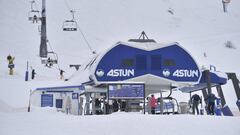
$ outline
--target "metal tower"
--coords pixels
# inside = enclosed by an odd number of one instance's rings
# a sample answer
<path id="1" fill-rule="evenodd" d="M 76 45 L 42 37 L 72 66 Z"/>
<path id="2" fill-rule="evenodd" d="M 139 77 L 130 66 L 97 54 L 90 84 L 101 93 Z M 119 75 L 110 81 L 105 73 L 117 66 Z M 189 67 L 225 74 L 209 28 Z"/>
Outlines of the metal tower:
<path id="1" fill-rule="evenodd" d="M 39 56 L 42 58 L 47 58 L 48 51 L 47 50 L 47 40 L 46 25 L 46 0 L 42 0 L 42 11 L 41 26 L 41 40 L 40 47 Z"/>

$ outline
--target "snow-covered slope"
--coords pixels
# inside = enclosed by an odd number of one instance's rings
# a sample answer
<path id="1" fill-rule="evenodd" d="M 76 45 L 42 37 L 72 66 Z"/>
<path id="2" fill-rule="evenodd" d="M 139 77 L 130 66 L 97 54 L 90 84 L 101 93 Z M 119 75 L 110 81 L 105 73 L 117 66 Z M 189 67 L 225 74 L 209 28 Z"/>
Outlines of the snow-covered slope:
<path id="1" fill-rule="evenodd" d="M 220 0 L 203 0 L 199 1 L 185 0 L 178 1 L 170 0 L 151 0 L 145 1 L 133 0 L 129 1 L 125 0 L 110 0 L 100 1 L 96 0 L 92 1 L 86 0 L 48 0 L 47 3 L 47 33 L 50 44 L 54 50 L 58 55 L 60 68 L 66 70 L 66 76 L 70 76 L 75 72 L 73 68 L 69 68 L 69 64 L 83 64 L 93 57 L 82 36 L 80 31 L 74 32 L 66 32 L 62 31 L 62 24 L 64 20 L 72 18 L 69 9 L 75 9 L 75 17 L 81 29 L 92 48 L 98 52 L 103 51 L 118 41 L 126 41 L 130 38 L 137 38 L 143 29 L 150 38 L 154 38 L 157 42 L 178 42 L 192 54 L 201 66 L 209 67 L 209 64 L 216 66 L 218 70 L 225 72 L 236 72 L 240 75 L 240 63 L 238 62 L 240 57 L 240 29 L 239 25 L 240 21 L 240 0 L 235 0 L 230 3 L 228 7 L 228 13 L 223 13 L 222 8 L 222 4 Z M 52 68 L 47 68 L 40 64 L 40 58 L 38 57 L 40 42 L 40 36 L 38 30 L 39 24 L 33 24 L 27 20 L 30 4 L 28 0 L 0 0 L 0 62 L 0 80 L 2 87 L 0 99 L 14 107 L 22 107 L 27 106 L 29 90 L 36 87 L 45 86 L 63 85 L 80 83 L 86 80 L 88 73 L 78 73 L 78 77 L 74 75 L 77 79 L 69 80 L 69 82 L 65 82 L 59 79 L 59 74 L 58 67 Z M 36 70 L 37 74 L 36 80 L 27 82 L 23 82 L 26 69 L 26 61 Z M 14 76 L 9 76 L 6 57 L 9 54 L 15 56 L 15 63 L 16 67 Z M 227 102 L 234 106 L 236 99 L 231 84 L 223 87 L 226 92 Z M 230 49 L 225 47 L 226 41 L 231 41 L 237 49 Z M 41 10 L 41 0 L 36 0 L 37 8 Z M 9 97 L 14 97 L 10 101 Z M 172 15 L 169 11 L 173 12 Z"/>
<path id="2" fill-rule="evenodd" d="M 183 135 L 209 135 L 213 134 L 222 135 L 226 134 L 231 135 L 238 135 L 240 131 L 239 126 L 239 117 L 222 117 L 204 116 L 182 115 L 146 115 L 135 113 L 117 113 L 110 115 L 99 116 L 99 115 L 88 117 L 78 117 L 70 115 L 66 115 L 61 113 L 57 113 L 45 108 L 46 109 L 36 110 L 36 109 L 31 113 L 24 112 L 15 114 L 10 114 L 0 113 L 0 121 L 3 121 L 5 124 L 0 125 L 0 134 L 9 135 L 14 135 L 18 134 L 23 135 L 50 135 L 54 134 L 63 135 L 75 134 L 88 135 L 98 134 L 103 135 L 135 135 L 158 134 Z"/>
<path id="3" fill-rule="evenodd" d="M 225 72 L 236 72 L 240 77 L 240 64 L 239 60 L 240 56 L 240 0 L 232 0 L 228 7 L 228 13 L 223 13 L 221 0 L 112 0 L 46 0 L 47 4 L 47 33 L 50 44 L 59 57 L 59 67 L 46 68 L 45 66 L 40 64 L 40 58 L 38 57 L 40 42 L 40 36 L 38 30 L 39 24 L 33 24 L 27 20 L 30 5 L 29 0 L 0 0 L 0 87 L 0 134 L 8 135 L 23 134 L 21 135 L 36 134 L 82 134 L 147 134 L 151 133 L 156 134 L 169 134 L 173 135 L 190 134 L 221 134 L 238 135 L 240 131 L 239 124 L 239 117 L 224 117 L 177 115 L 160 116 L 118 113 L 107 116 L 98 116 L 84 117 L 68 116 L 51 110 L 55 108 L 32 108 L 33 113 L 27 113 L 26 111 L 28 104 L 30 89 L 34 89 L 37 87 L 70 85 L 80 84 L 88 79 L 88 71 L 81 71 L 77 72 L 73 69 L 69 68 L 69 64 L 82 64 L 83 66 L 93 57 L 80 31 L 74 32 L 62 32 L 62 22 L 71 18 L 70 9 L 76 10 L 75 17 L 81 29 L 93 50 L 100 52 L 106 49 L 119 41 L 126 41 L 130 38 L 138 38 L 140 32 L 144 30 L 150 38 L 163 43 L 178 42 L 190 52 L 198 62 L 200 67 L 204 66 L 208 69 L 210 64 L 216 66 L 218 70 Z M 235 108 L 236 97 L 231 82 L 223 87 L 227 103 L 231 108 Z M 24 82 L 27 61 L 29 61 L 29 65 L 37 71 L 36 79 Z M 8 75 L 7 61 L 6 57 L 10 54 L 15 57 L 15 69 L 13 77 Z M 175 91 L 172 95 L 180 101 L 187 101 L 190 95 Z M 70 77 L 68 82 L 59 79 L 59 68 L 66 71 L 65 76 Z M 225 48 L 225 43 L 230 40 L 236 49 Z M 41 10 L 41 0 L 36 0 L 37 8 Z"/>

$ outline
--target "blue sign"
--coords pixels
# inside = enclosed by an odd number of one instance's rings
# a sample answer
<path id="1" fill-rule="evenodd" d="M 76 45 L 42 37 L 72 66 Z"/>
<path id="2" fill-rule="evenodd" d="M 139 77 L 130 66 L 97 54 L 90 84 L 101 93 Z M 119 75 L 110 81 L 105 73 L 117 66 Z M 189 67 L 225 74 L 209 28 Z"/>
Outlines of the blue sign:
<path id="1" fill-rule="evenodd" d="M 182 82 L 198 82 L 202 74 L 192 56 L 176 43 L 170 46 L 164 47 L 149 51 L 136 48 L 122 44 L 117 45 L 105 54 L 99 62 L 96 68 L 95 75 L 96 79 L 101 82 L 112 81 L 121 81 L 130 79 L 144 75 L 149 74 L 159 77 L 164 78 L 175 81 Z"/>
<path id="2" fill-rule="evenodd" d="M 110 84 L 108 87 L 108 91 L 109 97 L 110 99 L 115 98 L 125 99 L 128 98 L 144 98 L 144 85 L 142 84 Z"/>
<path id="3" fill-rule="evenodd" d="M 62 108 L 63 106 L 63 100 L 61 99 L 56 99 L 56 108 Z"/>
<path id="4" fill-rule="evenodd" d="M 77 93 L 72 93 L 72 99 L 78 99 L 79 94 Z"/>
<path id="5" fill-rule="evenodd" d="M 50 107 L 53 107 L 53 94 L 42 94 L 41 97 L 41 107 L 48 107 L 46 106 Z"/>

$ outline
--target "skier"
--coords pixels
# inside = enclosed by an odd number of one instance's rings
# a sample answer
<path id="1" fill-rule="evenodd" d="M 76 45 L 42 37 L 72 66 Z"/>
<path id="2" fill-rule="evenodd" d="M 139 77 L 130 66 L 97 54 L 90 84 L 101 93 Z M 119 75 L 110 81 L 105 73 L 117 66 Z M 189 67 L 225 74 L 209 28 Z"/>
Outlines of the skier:
<path id="1" fill-rule="evenodd" d="M 114 100 L 113 105 L 113 111 L 116 112 L 119 110 L 119 106 L 117 100 Z"/>
<path id="2" fill-rule="evenodd" d="M 38 23 L 38 19 L 36 15 L 34 15 L 33 18 L 33 23 Z"/>
<path id="3" fill-rule="evenodd" d="M 46 62 L 46 66 L 50 68 L 53 66 L 53 61 L 49 56 Z"/>
<path id="4" fill-rule="evenodd" d="M 197 115 L 199 115 L 199 111 L 198 106 L 200 102 L 201 104 L 201 97 L 200 99 L 199 95 L 195 94 L 191 97 L 192 108 L 193 112 L 194 115 L 195 113 L 195 108 L 197 111 Z"/>
<path id="5" fill-rule="evenodd" d="M 211 93 L 209 94 L 208 95 L 206 99 L 205 99 L 207 102 L 207 108 L 208 112 L 210 115 L 214 115 L 215 99 L 216 101 L 217 97 L 212 93 Z"/>
<path id="6" fill-rule="evenodd" d="M 121 101 L 120 107 L 121 109 L 121 111 L 125 111 L 126 109 L 126 101 Z"/>
<path id="7" fill-rule="evenodd" d="M 32 69 L 31 76 L 32 80 L 34 80 L 36 74 L 35 69 Z"/>
<path id="8" fill-rule="evenodd" d="M 155 114 L 156 104 L 157 106 L 157 101 L 155 97 L 153 96 L 155 95 L 151 95 L 150 104 L 151 102 L 150 106 L 151 104 L 151 113 L 154 114 Z"/>
<path id="9" fill-rule="evenodd" d="M 147 105 L 147 110 L 148 114 L 151 114 L 151 98 L 149 97 L 147 97 L 147 102 L 148 100 Z"/>
<path id="10" fill-rule="evenodd" d="M 95 107 L 96 109 L 95 114 L 101 114 L 102 113 L 101 108 L 101 103 L 99 99 L 97 97 L 95 100 Z"/>
<path id="11" fill-rule="evenodd" d="M 60 79 L 63 80 L 64 78 L 63 74 L 65 71 L 61 69 L 60 70 Z"/>
<path id="12" fill-rule="evenodd" d="M 66 103 L 66 112 L 67 114 L 71 113 L 71 109 L 72 105 L 71 101 L 70 96 L 67 96 Z"/>

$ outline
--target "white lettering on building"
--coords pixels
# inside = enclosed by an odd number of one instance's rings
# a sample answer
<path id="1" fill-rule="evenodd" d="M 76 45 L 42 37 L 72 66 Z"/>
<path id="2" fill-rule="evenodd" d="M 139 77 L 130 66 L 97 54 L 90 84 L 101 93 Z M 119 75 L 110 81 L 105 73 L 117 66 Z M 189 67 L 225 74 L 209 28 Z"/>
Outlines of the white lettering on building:
<path id="1" fill-rule="evenodd" d="M 107 74 L 107 76 L 116 77 L 127 77 L 134 76 L 134 69 L 111 69 Z"/>
<path id="2" fill-rule="evenodd" d="M 176 70 L 173 74 L 173 76 L 180 77 L 198 77 L 199 75 L 199 74 L 198 70 L 189 70 L 179 69 L 181 70 Z"/>

